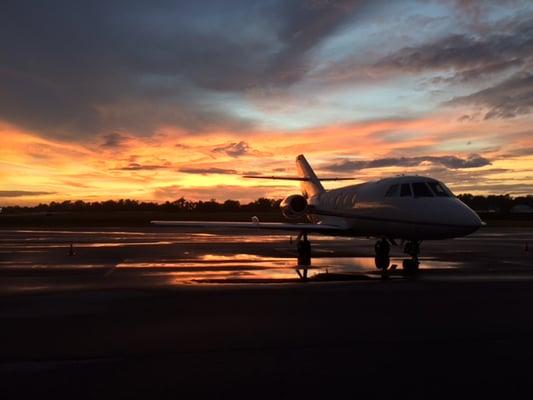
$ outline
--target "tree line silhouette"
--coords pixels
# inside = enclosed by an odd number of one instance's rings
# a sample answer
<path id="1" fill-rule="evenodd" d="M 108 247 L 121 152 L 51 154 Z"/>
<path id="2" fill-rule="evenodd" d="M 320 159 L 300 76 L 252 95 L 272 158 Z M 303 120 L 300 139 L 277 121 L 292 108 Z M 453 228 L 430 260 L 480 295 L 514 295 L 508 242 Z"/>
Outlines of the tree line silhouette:
<path id="1" fill-rule="evenodd" d="M 3 213 L 29 212 L 105 212 L 128 211 L 190 212 L 244 211 L 261 211 L 265 212 L 278 210 L 281 200 L 277 199 L 260 198 L 252 202 L 243 204 L 235 200 L 227 200 L 223 202 L 218 202 L 214 199 L 207 201 L 191 201 L 182 197 L 172 202 L 168 201 L 162 203 L 141 201 L 128 199 L 87 202 L 82 200 L 55 202 L 33 206 L 8 206 L 3 208 Z M 461 194 L 457 197 L 476 211 L 487 212 L 508 213 L 515 205 L 526 205 L 533 208 L 533 195 L 514 197 L 507 195 L 490 195 L 486 196 L 467 194 Z"/>
<path id="2" fill-rule="evenodd" d="M 162 203 L 142 201 L 127 199 L 87 202 L 82 200 L 72 201 L 53 202 L 46 204 L 41 204 L 34 206 L 8 206 L 3 208 L 2 213 L 37 212 L 105 212 L 128 211 L 147 211 L 170 212 L 206 212 L 229 211 L 270 211 L 279 209 L 280 200 L 261 198 L 246 204 L 242 204 L 238 201 L 234 200 L 227 200 L 222 203 L 217 202 L 214 198 L 208 201 L 191 201 L 182 197 L 172 202 L 168 201 Z"/>
<path id="3" fill-rule="evenodd" d="M 487 196 L 467 194 L 459 194 L 457 197 L 471 208 L 480 212 L 486 212 L 509 213 L 513 207 L 520 205 L 525 205 L 533 208 L 533 195 L 521 196 L 513 197 L 509 194 L 501 195 L 487 195 Z"/>

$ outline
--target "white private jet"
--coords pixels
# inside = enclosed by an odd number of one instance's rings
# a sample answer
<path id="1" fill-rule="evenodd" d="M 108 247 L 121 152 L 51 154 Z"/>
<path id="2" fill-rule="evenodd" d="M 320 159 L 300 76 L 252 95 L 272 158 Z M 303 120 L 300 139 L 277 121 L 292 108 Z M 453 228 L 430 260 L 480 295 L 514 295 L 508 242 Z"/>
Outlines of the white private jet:
<path id="1" fill-rule="evenodd" d="M 296 157 L 297 177 L 257 176 L 247 174 L 248 178 L 296 180 L 301 182 L 302 194 L 290 195 L 281 202 L 280 207 L 283 214 L 289 221 L 306 216 L 311 223 L 277 223 L 261 222 L 255 217 L 249 222 L 181 221 L 151 221 L 156 225 L 213 229 L 218 228 L 241 228 L 275 230 L 297 232 L 298 264 L 302 271 L 297 268 L 298 275 L 305 280 L 307 276 L 307 269 L 311 263 L 311 246 L 307 238 L 308 234 L 322 234 L 330 236 L 366 237 L 378 239 L 375 245 L 375 259 L 377 268 L 386 271 L 390 263 L 389 253 L 391 244 L 396 245 L 398 240 L 404 244 L 404 252 L 412 258 L 403 260 L 403 268 L 407 274 L 418 271 L 420 243 L 425 240 L 438 240 L 466 236 L 476 231 L 484 224 L 476 213 L 453 195 L 451 191 L 441 182 L 432 178 L 419 176 L 398 176 L 330 190 L 326 190 L 303 155 Z M 327 178 L 322 180 L 344 180 L 353 178 Z"/>

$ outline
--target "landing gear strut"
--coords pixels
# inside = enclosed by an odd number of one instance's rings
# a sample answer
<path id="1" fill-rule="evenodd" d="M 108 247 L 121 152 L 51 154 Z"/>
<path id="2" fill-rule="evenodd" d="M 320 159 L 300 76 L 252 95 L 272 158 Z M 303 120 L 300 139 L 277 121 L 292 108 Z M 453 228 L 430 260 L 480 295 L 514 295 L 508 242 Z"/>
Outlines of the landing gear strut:
<path id="1" fill-rule="evenodd" d="M 404 253 L 410 255 L 412 259 L 407 259 L 403 260 L 403 268 L 406 274 L 415 274 L 419 269 L 419 263 L 420 245 L 421 241 L 410 241 L 405 244 L 404 249 Z"/>
<path id="2" fill-rule="evenodd" d="M 375 264 L 378 269 L 385 271 L 388 269 L 390 262 L 389 251 L 390 253 L 390 243 L 384 238 L 377 241 L 375 245 Z"/>
<path id="3" fill-rule="evenodd" d="M 311 265 L 311 244 L 307 237 L 307 233 L 303 232 L 298 236 L 297 241 L 298 264 L 296 270 L 297 273 L 302 280 L 307 280 L 307 276 L 308 270 Z"/>

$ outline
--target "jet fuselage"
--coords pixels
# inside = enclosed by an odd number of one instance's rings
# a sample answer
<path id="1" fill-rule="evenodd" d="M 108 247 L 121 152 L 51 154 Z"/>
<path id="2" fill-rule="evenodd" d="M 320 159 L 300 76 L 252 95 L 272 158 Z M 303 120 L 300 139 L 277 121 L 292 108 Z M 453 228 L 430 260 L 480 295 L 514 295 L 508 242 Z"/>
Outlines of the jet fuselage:
<path id="1" fill-rule="evenodd" d="M 387 237 L 392 239 L 423 240 L 445 239 L 464 236 L 476 231 L 483 224 L 477 214 L 453 195 L 445 185 L 435 179 L 419 176 L 399 176 L 322 192 L 309 198 L 309 219 L 320 224 L 337 225 L 347 228 L 346 236 L 370 236 Z"/>

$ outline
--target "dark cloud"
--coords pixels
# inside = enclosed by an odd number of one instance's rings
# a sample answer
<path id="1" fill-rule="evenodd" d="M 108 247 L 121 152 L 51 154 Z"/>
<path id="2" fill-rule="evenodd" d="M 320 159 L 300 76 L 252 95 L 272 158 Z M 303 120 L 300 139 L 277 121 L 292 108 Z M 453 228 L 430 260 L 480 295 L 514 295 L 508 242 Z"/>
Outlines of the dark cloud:
<path id="1" fill-rule="evenodd" d="M 476 170 L 462 169 L 450 169 L 439 165 L 435 165 L 424 170 L 424 174 L 443 181 L 443 182 L 457 184 L 468 184 L 472 187 L 480 186 L 480 187 L 489 182 L 494 182 L 494 176 L 500 174 L 508 173 L 511 170 L 503 168 L 489 168 Z"/>
<path id="2" fill-rule="evenodd" d="M 465 114 L 458 118 L 458 121 L 461 122 L 469 122 L 473 120 L 474 118 L 473 116 Z"/>
<path id="3" fill-rule="evenodd" d="M 236 158 L 247 155 L 260 156 L 271 156 L 272 154 L 254 149 L 245 141 L 240 141 L 217 146 L 212 149 L 211 152 L 217 154 L 224 154 L 231 157 Z"/>
<path id="4" fill-rule="evenodd" d="M 131 171 L 151 170 L 166 169 L 172 167 L 169 163 L 161 165 L 153 165 L 147 164 L 145 165 L 137 163 L 131 163 L 124 167 L 117 168 L 114 170 Z"/>
<path id="5" fill-rule="evenodd" d="M 301 79 L 308 72 L 307 60 L 307 52 L 313 48 L 333 32 L 349 22 L 354 22 L 353 17 L 358 13 L 363 13 L 372 3 L 354 0 L 335 0 L 331 1 L 309 0 L 303 1 L 281 1 L 277 17 L 283 20 L 284 24 L 278 24 L 277 37 L 283 45 L 282 50 L 275 54 L 270 65 L 266 70 L 266 77 L 270 77 L 275 84 L 291 84 Z"/>
<path id="6" fill-rule="evenodd" d="M 259 1 L 235 0 L 230 3 L 211 0 L 201 2 L 157 0 L 153 2 L 133 0 L 126 5 L 118 0 L 100 0 L 80 3 L 63 0 L 19 2 L 7 0 L 3 2 L 0 15 L 2 64 L 0 68 L 0 118 L 44 135 L 68 139 L 89 138 L 96 134 L 119 130 L 148 135 L 161 126 L 175 126 L 190 132 L 213 130 L 248 130 L 255 126 L 253 121 L 239 117 L 212 98 L 216 92 L 238 93 L 257 86 L 293 84 L 306 73 L 308 53 L 329 35 L 347 23 L 357 10 L 364 7 L 354 0 L 322 1 Z"/>
<path id="7" fill-rule="evenodd" d="M 243 141 L 236 143 L 231 143 L 213 148 L 212 153 L 222 153 L 235 158 L 245 155 L 251 152 L 252 150 L 249 144 Z"/>
<path id="8" fill-rule="evenodd" d="M 120 1 L 98 1 L 75 5 L 67 1 L 52 1 L 45 5 L 36 1 L 31 5 L 8 1 L 2 5 L 0 51 L 4 55 L 0 73 L 0 118 L 48 135 L 63 137 L 87 136 L 104 131 L 121 129 L 148 134 L 160 125 L 174 125 L 193 131 L 217 127 L 236 129 L 250 124 L 207 104 L 202 104 L 202 93 L 195 86 L 195 75 L 223 77 L 215 73 L 218 67 L 221 73 L 226 72 L 223 66 L 216 63 L 231 59 L 236 64 L 246 55 L 246 48 L 242 48 L 240 55 L 232 51 L 232 41 L 226 36 L 214 34 L 202 36 L 194 26 L 185 23 L 194 16 L 199 17 L 187 2 L 160 1 L 158 5 L 133 0 L 126 8 Z M 212 70 L 202 72 L 207 64 Z"/>
<path id="9" fill-rule="evenodd" d="M 525 21 L 516 21 L 509 23 L 499 32 L 480 36 L 464 34 L 454 34 L 429 43 L 418 46 L 402 48 L 377 62 L 374 67 L 388 70 L 417 72 L 431 70 L 452 71 L 456 74 L 451 78 L 441 78 L 439 79 L 466 81 L 477 79 L 515 67 L 521 67 L 528 64 L 533 58 L 533 18 Z"/>
<path id="10" fill-rule="evenodd" d="M 64 180 L 61 182 L 65 185 L 74 187 L 78 188 L 82 188 L 86 189 L 90 188 L 94 188 L 94 186 L 92 185 L 87 184 L 81 180 L 80 181 L 68 180 Z"/>
<path id="11" fill-rule="evenodd" d="M 418 166 L 425 162 L 429 162 L 435 164 L 439 164 L 451 169 L 460 169 L 481 167 L 492 164 L 489 160 L 477 154 L 473 154 L 465 158 L 460 158 L 456 156 L 429 156 L 411 157 L 389 158 L 370 160 L 357 160 L 343 159 L 325 166 L 323 168 L 330 171 L 339 172 L 351 172 L 355 170 L 388 167 L 413 167 Z"/>
<path id="12" fill-rule="evenodd" d="M 237 171 L 233 169 L 227 169 L 214 167 L 208 168 L 195 168 L 192 167 L 188 168 L 183 168 L 179 169 L 179 172 L 187 173 L 192 174 L 200 174 L 204 175 L 209 174 L 237 174 Z"/>
<path id="13" fill-rule="evenodd" d="M 481 80 L 496 77 L 502 74 L 531 69 L 533 65 L 533 11 L 530 6 L 528 12 L 511 14 L 511 17 L 493 17 L 487 19 L 485 28 L 479 30 L 471 26 L 462 33 L 451 34 L 410 46 L 403 47 L 379 58 L 376 62 L 363 63 L 360 53 L 342 60 L 331 61 L 327 66 L 315 73 L 315 78 L 341 82 L 345 81 L 366 83 L 373 82 L 379 84 L 385 79 L 407 73 L 413 74 L 432 73 L 426 82 L 432 87 L 436 84 L 443 84 L 472 82 L 478 84 Z M 467 6 L 472 2 L 460 2 L 459 9 L 463 7 L 472 8 L 471 12 L 459 12 L 470 22 L 476 19 L 474 8 Z M 423 26 L 424 22 L 416 20 L 411 25 L 413 30 Z M 484 2 L 478 7 L 488 9 Z M 491 2 L 498 8 L 497 2 Z"/>
<path id="14" fill-rule="evenodd" d="M 482 33 L 489 31 L 494 28 L 494 15 L 501 15 L 505 11 L 515 8 L 518 9 L 522 6 L 527 6 L 529 0 L 485 0 L 481 1 L 477 0 L 445 0 L 452 5 L 455 10 L 455 18 L 460 20 L 462 24 L 473 30 Z"/>
<path id="15" fill-rule="evenodd" d="M 454 106 L 469 105 L 473 105 L 481 107 L 487 110 L 483 117 L 486 119 L 499 119 L 512 118 L 517 116 L 531 113 L 533 110 L 533 73 L 523 72 L 515 75 L 501 83 L 493 87 L 479 91 L 470 95 L 455 98 L 445 104 Z M 464 116 L 460 118 L 464 119 Z"/>
<path id="16" fill-rule="evenodd" d="M 502 158 L 511 157 L 516 157 L 529 156 L 533 155 L 533 147 L 523 147 L 525 148 L 520 148 L 511 150 L 506 153 L 501 155 Z M 533 132 L 531 134 L 533 137 Z"/>
<path id="17" fill-rule="evenodd" d="M 123 134 L 117 132 L 113 132 L 102 137 L 103 141 L 104 142 L 100 145 L 105 148 L 116 149 L 123 147 L 130 139 L 129 137 Z"/>
<path id="18" fill-rule="evenodd" d="M 10 191 L 0 190 L 0 197 L 5 198 L 10 197 L 8 198 L 15 197 L 22 197 L 33 196 L 48 195 L 55 194 L 55 192 L 37 191 L 24 191 L 20 190 L 14 191 Z"/>

